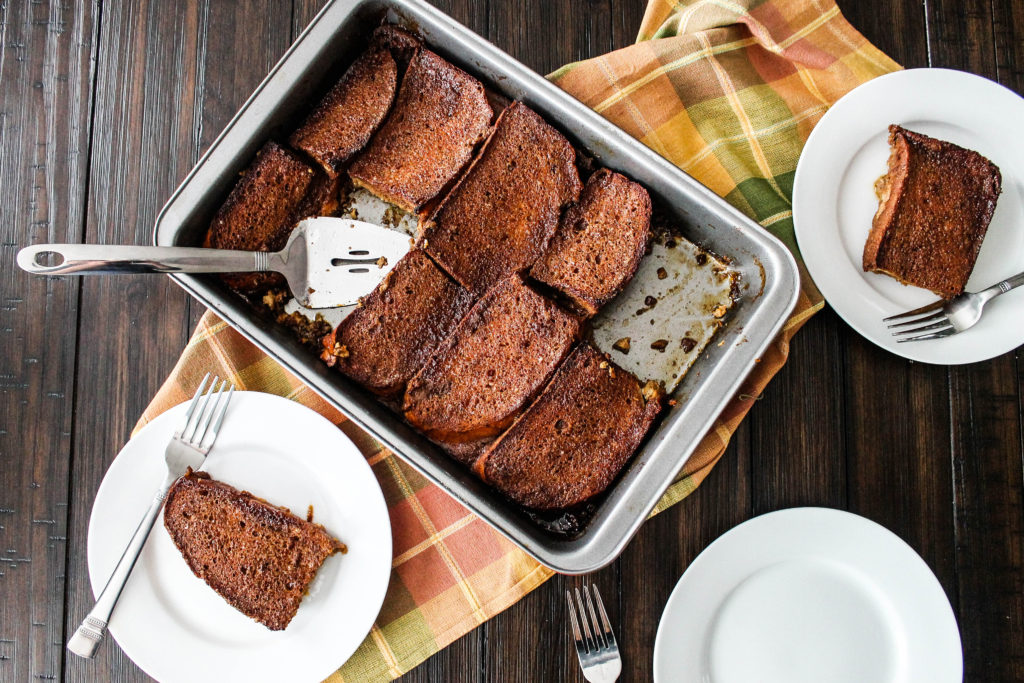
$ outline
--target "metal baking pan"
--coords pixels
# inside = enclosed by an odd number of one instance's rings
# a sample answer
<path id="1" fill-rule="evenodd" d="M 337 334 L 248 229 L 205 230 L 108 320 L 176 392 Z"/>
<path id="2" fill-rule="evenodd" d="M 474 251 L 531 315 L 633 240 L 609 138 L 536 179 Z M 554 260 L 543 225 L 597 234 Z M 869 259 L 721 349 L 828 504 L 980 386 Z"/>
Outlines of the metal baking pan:
<path id="1" fill-rule="evenodd" d="M 542 563 L 565 574 L 595 571 L 617 558 L 779 330 L 796 302 L 799 283 L 797 267 L 787 248 L 760 227 L 682 171 L 516 60 L 421 0 L 335 0 L 327 4 L 258 87 L 169 200 L 156 220 L 154 239 L 156 245 L 198 245 L 211 218 L 235 180 L 267 138 L 284 138 L 306 111 L 365 46 L 368 34 L 385 18 L 418 32 L 430 47 L 510 99 L 522 99 L 568 136 L 577 148 L 597 161 L 644 184 L 658 205 L 672 214 L 690 240 L 717 254 L 726 255 L 744 282 L 728 322 L 672 394 L 675 401 L 625 472 L 601 500 L 581 534 L 569 539 L 545 530 L 414 431 L 360 387 L 325 366 L 284 329 L 266 319 L 211 276 L 172 275 L 180 285 L 398 455 Z"/>

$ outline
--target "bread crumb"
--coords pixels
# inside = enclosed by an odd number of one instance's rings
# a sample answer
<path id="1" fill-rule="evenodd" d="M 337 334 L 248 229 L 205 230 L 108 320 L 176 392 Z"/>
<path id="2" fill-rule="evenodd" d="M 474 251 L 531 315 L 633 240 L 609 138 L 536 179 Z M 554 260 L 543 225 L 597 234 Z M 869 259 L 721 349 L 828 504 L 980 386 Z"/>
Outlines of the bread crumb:
<path id="1" fill-rule="evenodd" d="M 667 339 L 659 339 L 651 343 L 651 348 L 660 352 L 664 352 L 667 347 L 668 343 L 669 343 Z"/>
<path id="2" fill-rule="evenodd" d="M 615 342 L 612 346 L 615 350 L 619 351 L 625 354 L 629 353 L 631 346 L 631 337 L 623 337 Z"/>
<path id="3" fill-rule="evenodd" d="M 657 270 L 657 275 L 658 279 L 663 280 L 667 278 L 668 276 L 667 270 L 663 267 L 659 267 Z"/>
<path id="4" fill-rule="evenodd" d="M 269 310 L 276 312 L 281 309 L 288 298 L 288 292 L 284 289 L 273 289 L 266 292 L 263 296 L 261 301 Z"/>

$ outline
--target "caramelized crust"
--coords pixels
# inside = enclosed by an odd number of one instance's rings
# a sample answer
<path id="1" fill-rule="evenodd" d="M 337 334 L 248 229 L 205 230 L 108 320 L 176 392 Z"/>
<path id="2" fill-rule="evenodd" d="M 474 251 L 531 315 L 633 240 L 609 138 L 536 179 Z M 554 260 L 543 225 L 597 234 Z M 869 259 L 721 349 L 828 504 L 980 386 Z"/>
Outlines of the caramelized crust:
<path id="1" fill-rule="evenodd" d="M 284 508 L 275 506 L 224 483 L 211 480 L 206 473 L 189 471 L 168 492 L 164 509 L 164 525 L 192 572 L 235 608 L 273 630 L 283 630 L 293 618 L 306 591 L 324 561 L 337 552 L 346 552 L 346 546 L 335 539 L 320 525 L 299 518 Z"/>
<path id="2" fill-rule="evenodd" d="M 394 396 L 404 391 L 407 382 L 418 371 L 441 342 L 446 339 L 472 306 L 473 300 L 469 293 L 443 273 L 422 251 L 413 250 L 404 257 L 357 309 L 348 315 L 333 332 L 324 338 L 322 359 L 373 392 L 383 396 Z"/>
<path id="3" fill-rule="evenodd" d="M 579 197 L 580 181 L 575 165 L 575 151 L 567 140 L 539 116 L 520 102 L 515 102 L 502 113 L 491 136 L 470 168 L 429 220 L 421 223 L 422 243 L 430 255 L 465 287 L 478 296 L 504 277 L 530 267 L 543 251 L 557 226 L 562 207 Z"/>
<path id="4" fill-rule="evenodd" d="M 203 246 L 214 248 L 259 251 L 277 251 L 284 247 L 292 230 L 299 221 L 307 217 L 334 214 L 339 207 L 338 184 L 300 159 L 296 154 L 271 141 L 264 145 L 253 162 L 238 181 L 212 221 Z M 222 276 L 228 285 L 244 293 L 253 293 L 275 286 L 285 286 L 284 278 L 276 273 L 249 273 Z"/>
<path id="5" fill-rule="evenodd" d="M 891 275 L 902 283 L 929 289 L 945 299 L 962 293 L 972 271 L 1001 190 L 1001 177 L 998 167 L 976 152 L 893 125 L 889 129 L 890 152 L 888 173 L 877 185 L 880 203 L 863 253 L 863 270 Z"/>
<path id="6" fill-rule="evenodd" d="M 474 470 L 481 478 L 524 507 L 540 510 L 562 509 L 577 505 L 606 490 L 636 450 L 661 408 L 659 391 L 650 386 L 642 387 L 636 377 L 612 363 L 589 344 L 580 345 L 558 370 L 545 390 L 527 411 L 475 463 Z"/>
<path id="7" fill-rule="evenodd" d="M 422 47 L 422 42 L 410 32 L 394 24 L 385 24 L 374 30 L 371 39 L 371 46 L 386 49 L 390 51 L 400 67 L 405 68 L 418 50 Z"/>
<path id="8" fill-rule="evenodd" d="M 442 191 L 470 159 L 475 146 L 486 134 L 493 114 L 481 83 L 429 50 L 421 49 L 412 59 L 403 79 L 392 111 L 365 151 L 358 155 L 348 171 L 353 182 L 381 198 L 408 211 L 415 211 Z"/>
<path id="9" fill-rule="evenodd" d="M 530 271 L 532 277 L 558 290 L 590 317 L 619 292 L 633 276 L 645 251 L 650 232 L 651 201 L 648 192 L 640 185 L 607 169 L 600 169 L 589 178 L 578 202 L 567 209 L 547 249 Z"/>
<path id="10" fill-rule="evenodd" d="M 580 321 L 525 285 L 519 276 L 512 276 L 498 285 L 474 306 L 456 329 L 409 383 L 403 406 L 407 421 L 433 439 L 443 442 L 465 443 L 495 436 L 508 426 L 543 386 L 570 349 L 580 331 Z"/>
<path id="11" fill-rule="evenodd" d="M 370 49 L 358 58 L 312 112 L 300 128 L 293 133 L 289 140 L 290 147 L 303 151 L 320 164 L 329 177 L 336 177 L 351 157 L 366 145 L 383 120 L 392 104 L 397 87 L 398 67 L 392 54 L 384 47 Z"/>

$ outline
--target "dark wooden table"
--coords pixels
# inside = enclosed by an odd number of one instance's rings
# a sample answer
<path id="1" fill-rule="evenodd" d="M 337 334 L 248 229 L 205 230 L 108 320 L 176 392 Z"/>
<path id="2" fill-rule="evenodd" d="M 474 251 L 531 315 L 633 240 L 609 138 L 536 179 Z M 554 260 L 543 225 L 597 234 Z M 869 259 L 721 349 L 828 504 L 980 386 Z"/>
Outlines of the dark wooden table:
<path id="1" fill-rule="evenodd" d="M 0 680 L 144 680 L 145 675 L 111 643 L 90 663 L 65 654 L 63 643 L 91 605 L 85 558 L 88 515 L 102 475 L 182 349 L 202 309 L 167 278 L 33 280 L 12 266 L 17 248 L 31 242 L 149 243 L 155 216 L 166 198 L 319 7 L 322 0 L 127 0 L 123 2 L 12 0 L 0 4 L 0 295 Z M 669 592 L 689 562 L 716 537 L 752 516 L 789 506 L 820 505 L 850 510 L 883 524 L 908 542 L 936 573 L 959 619 L 968 681 L 1024 681 L 1024 483 L 1022 479 L 1022 356 L 1020 350 L 973 366 L 945 368 L 910 363 L 873 347 L 826 309 L 796 335 L 790 360 L 737 433 L 724 459 L 694 496 L 647 523 L 615 564 L 591 577 L 601 586 L 625 654 L 625 680 L 649 681 L 656 626 Z M 1024 4 L 1018 0 L 839 0 L 846 17 L 877 45 L 905 66 L 950 67 L 979 73 L 1024 93 Z M 644 10 L 644 0 L 434 0 L 447 12 L 540 72 L 632 43 Z M 521 681 L 582 680 L 565 632 L 563 589 L 579 579 L 558 577 L 405 676 L 408 681 L 466 680 Z"/>

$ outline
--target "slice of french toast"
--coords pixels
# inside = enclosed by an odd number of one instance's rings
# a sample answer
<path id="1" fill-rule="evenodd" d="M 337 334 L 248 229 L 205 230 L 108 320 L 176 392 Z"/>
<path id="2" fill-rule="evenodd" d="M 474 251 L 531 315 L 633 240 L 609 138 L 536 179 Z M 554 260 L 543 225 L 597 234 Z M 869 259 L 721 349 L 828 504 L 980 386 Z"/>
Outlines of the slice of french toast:
<path id="1" fill-rule="evenodd" d="M 413 57 L 404 75 L 392 110 L 366 149 L 355 158 L 348 172 L 353 182 L 377 196 L 410 212 L 415 212 L 445 189 L 470 160 L 476 146 L 487 134 L 493 114 L 482 85 L 479 81 L 429 50 L 421 49 Z"/>
<path id="2" fill-rule="evenodd" d="M 517 503 L 535 510 L 565 509 L 578 505 L 606 490 L 637 449 L 661 408 L 661 391 L 653 382 L 643 386 L 633 374 L 618 367 L 589 344 L 579 346 L 558 370 L 545 390 L 532 405 L 475 463 L 473 469 L 480 477 Z"/>
<path id="3" fill-rule="evenodd" d="M 963 292 L 974 266 L 1001 191 L 1000 170 L 980 153 L 891 124 L 889 128 L 890 153 L 887 174 L 876 183 L 879 204 L 863 254 L 863 270 L 891 275 L 902 283 L 928 289 L 946 299 Z"/>
<path id="4" fill-rule="evenodd" d="M 474 301 L 468 292 L 446 275 L 421 250 L 412 250 L 398 263 L 375 290 L 323 340 L 323 360 L 378 395 L 395 396 L 404 392 L 407 383 L 468 312 Z"/>
<path id="5" fill-rule="evenodd" d="M 580 334 L 581 321 L 526 285 L 519 276 L 513 275 L 497 285 L 474 306 L 450 336 L 409 383 L 402 406 L 406 420 L 436 441 L 465 443 L 496 435 L 503 431 L 541 390 Z"/>
<path id="6" fill-rule="evenodd" d="M 636 272 L 650 237 L 651 200 L 647 191 L 640 185 L 619 174 L 606 169 L 599 169 L 587 180 L 579 200 L 565 211 L 547 249 L 530 271 L 531 277 L 559 291 L 587 316 L 592 316 L 624 287 Z"/>
<path id="7" fill-rule="evenodd" d="M 232 606 L 272 630 L 284 630 L 293 618 L 310 584 L 326 559 L 334 554 L 347 552 L 346 546 L 328 533 L 323 526 L 297 517 L 285 508 L 279 507 L 222 482 L 213 480 L 204 472 L 190 470 L 169 489 L 164 506 L 164 525 L 191 570 Z"/>
<path id="8" fill-rule="evenodd" d="M 555 230 L 563 207 L 578 198 L 581 187 L 572 146 L 562 135 L 521 102 L 514 102 L 501 113 L 492 134 L 471 166 L 431 216 L 420 222 L 420 234 L 422 247 L 462 285 L 479 296 L 508 275 L 528 269 L 542 253 Z"/>

